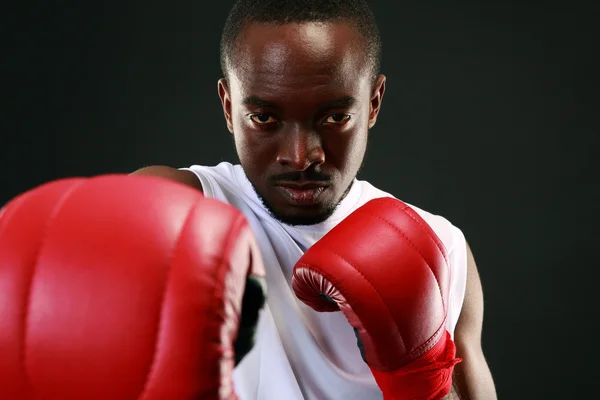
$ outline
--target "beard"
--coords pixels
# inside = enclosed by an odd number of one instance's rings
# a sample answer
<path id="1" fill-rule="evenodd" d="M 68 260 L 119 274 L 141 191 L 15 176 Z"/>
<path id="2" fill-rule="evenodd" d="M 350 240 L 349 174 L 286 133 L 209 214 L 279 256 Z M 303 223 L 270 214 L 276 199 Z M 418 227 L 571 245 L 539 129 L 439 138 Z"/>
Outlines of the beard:
<path id="1" fill-rule="evenodd" d="M 282 223 L 292 226 L 306 226 L 315 225 L 323 222 L 332 216 L 351 189 L 359 173 L 362 169 L 365 163 L 368 152 L 365 150 L 358 168 L 353 178 L 338 200 L 326 205 L 312 215 L 304 216 L 291 215 L 279 212 L 275 208 L 261 192 L 246 173 L 246 176 L 258 198 L 267 212 L 275 219 Z M 331 177 L 322 173 L 316 168 L 311 168 L 303 172 L 292 172 L 286 173 L 272 177 L 268 180 L 273 181 L 281 180 L 294 181 L 308 180 L 317 181 L 330 181 Z M 240 160 L 243 169 L 243 165 Z"/>
<path id="2" fill-rule="evenodd" d="M 252 187 L 265 208 L 272 217 L 285 224 L 292 226 L 307 226 L 319 224 L 327 220 L 337 209 L 352 187 L 354 180 L 354 178 L 343 193 L 339 200 L 333 203 L 324 206 L 321 210 L 317 211 L 312 215 L 305 216 L 288 215 L 283 213 L 279 213 L 257 189 L 252 183 Z"/>

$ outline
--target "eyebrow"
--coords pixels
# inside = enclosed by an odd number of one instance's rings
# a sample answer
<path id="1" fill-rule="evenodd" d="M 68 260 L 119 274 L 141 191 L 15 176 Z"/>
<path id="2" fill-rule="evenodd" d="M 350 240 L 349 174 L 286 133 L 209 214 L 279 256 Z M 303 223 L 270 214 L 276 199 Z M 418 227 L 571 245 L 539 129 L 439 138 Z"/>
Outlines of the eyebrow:
<path id="1" fill-rule="evenodd" d="M 355 104 L 357 101 L 354 97 L 346 96 L 341 98 L 337 99 L 325 104 L 320 108 L 324 110 L 334 108 L 340 108 L 349 107 Z M 279 108 L 275 103 L 264 100 L 255 96 L 249 96 L 244 99 L 243 103 L 246 105 L 253 105 L 266 108 Z"/>
<path id="2" fill-rule="evenodd" d="M 341 98 L 330 102 L 321 107 L 322 109 L 341 108 L 349 107 L 354 105 L 357 101 L 354 97 L 348 96 Z"/>
<path id="3" fill-rule="evenodd" d="M 277 106 L 275 103 L 269 102 L 254 96 L 249 96 L 244 99 L 243 103 L 246 105 L 253 105 L 261 107 L 270 108 L 277 108 Z"/>

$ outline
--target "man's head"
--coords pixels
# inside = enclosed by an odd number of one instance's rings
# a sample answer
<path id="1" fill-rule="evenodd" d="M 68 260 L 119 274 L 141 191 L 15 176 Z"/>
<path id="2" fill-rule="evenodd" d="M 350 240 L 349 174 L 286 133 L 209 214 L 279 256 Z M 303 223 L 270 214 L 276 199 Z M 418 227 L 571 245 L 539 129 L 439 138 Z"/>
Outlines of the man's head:
<path id="1" fill-rule="evenodd" d="M 372 13 L 364 0 L 239 0 L 234 6 L 227 20 L 221 43 L 221 61 L 224 77 L 219 82 L 219 91 L 228 127 L 233 134 L 238 156 L 247 176 L 265 205 L 275 217 L 286 223 L 307 225 L 321 222 L 331 215 L 350 187 L 364 159 L 369 129 L 375 124 L 385 89 L 385 77 L 379 74 L 381 46 L 379 34 Z"/>

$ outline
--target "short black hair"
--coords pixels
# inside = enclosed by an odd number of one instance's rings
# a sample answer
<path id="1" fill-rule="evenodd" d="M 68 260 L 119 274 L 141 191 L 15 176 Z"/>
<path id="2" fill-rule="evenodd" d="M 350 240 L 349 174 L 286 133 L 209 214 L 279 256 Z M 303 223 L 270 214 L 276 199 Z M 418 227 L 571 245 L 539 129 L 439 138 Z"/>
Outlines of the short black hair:
<path id="1" fill-rule="evenodd" d="M 313 22 L 327 22 L 346 21 L 352 23 L 365 39 L 368 60 L 371 64 L 371 69 L 374 79 L 379 72 L 381 61 L 381 38 L 375 18 L 366 0 L 238 0 L 231 9 L 223 30 L 220 47 L 220 58 L 222 73 L 227 79 L 233 52 L 236 50 L 236 42 L 240 33 L 247 24 L 255 22 L 277 24 Z"/>

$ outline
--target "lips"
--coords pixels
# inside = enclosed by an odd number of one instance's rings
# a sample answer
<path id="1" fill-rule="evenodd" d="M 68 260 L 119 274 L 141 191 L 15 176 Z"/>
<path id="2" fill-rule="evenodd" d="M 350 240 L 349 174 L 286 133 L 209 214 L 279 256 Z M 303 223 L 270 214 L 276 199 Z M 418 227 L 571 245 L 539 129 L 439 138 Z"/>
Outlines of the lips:
<path id="1" fill-rule="evenodd" d="M 318 201 L 321 195 L 328 187 L 319 183 L 310 182 L 312 183 L 305 183 L 301 184 L 293 183 L 281 183 L 276 186 L 276 188 L 290 204 L 300 206 L 306 206 L 315 205 Z"/>

